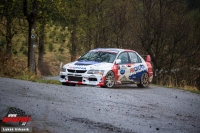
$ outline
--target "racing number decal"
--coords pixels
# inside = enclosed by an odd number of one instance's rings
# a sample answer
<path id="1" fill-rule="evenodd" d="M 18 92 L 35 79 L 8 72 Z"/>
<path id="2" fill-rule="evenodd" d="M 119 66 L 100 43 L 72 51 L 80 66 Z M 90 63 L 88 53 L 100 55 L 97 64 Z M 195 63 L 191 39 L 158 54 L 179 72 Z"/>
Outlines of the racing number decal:
<path id="1" fill-rule="evenodd" d="M 134 68 L 130 68 L 130 73 L 133 73 L 134 72 Z"/>

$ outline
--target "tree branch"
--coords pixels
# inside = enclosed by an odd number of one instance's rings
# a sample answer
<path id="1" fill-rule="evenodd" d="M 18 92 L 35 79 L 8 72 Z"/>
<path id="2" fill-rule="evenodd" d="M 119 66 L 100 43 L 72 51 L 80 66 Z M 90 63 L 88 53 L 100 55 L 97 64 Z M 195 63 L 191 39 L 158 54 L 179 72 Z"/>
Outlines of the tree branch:
<path id="1" fill-rule="evenodd" d="M 4 36 L 7 36 L 1 31 L 0 29 L 0 33 Z"/>
<path id="2" fill-rule="evenodd" d="M 27 3 L 27 0 L 23 0 L 23 12 L 25 17 L 28 18 Z"/>

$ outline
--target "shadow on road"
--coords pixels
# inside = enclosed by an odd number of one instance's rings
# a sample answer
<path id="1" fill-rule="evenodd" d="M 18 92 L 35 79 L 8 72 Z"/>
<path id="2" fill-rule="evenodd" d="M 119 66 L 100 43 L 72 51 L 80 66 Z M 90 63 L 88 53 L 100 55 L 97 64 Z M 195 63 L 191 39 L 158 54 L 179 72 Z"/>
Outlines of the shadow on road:
<path id="1" fill-rule="evenodd" d="M 135 90 L 141 90 L 152 89 L 152 86 L 150 86 L 147 88 L 140 88 L 136 86 L 138 85 L 134 84 L 124 84 L 122 85 L 115 85 L 114 87 L 110 88 L 106 88 L 98 86 L 86 85 L 77 85 L 74 87 L 88 87 L 95 88 L 110 89 L 114 89 L 125 90 L 127 89 L 132 90 L 130 89 Z"/>

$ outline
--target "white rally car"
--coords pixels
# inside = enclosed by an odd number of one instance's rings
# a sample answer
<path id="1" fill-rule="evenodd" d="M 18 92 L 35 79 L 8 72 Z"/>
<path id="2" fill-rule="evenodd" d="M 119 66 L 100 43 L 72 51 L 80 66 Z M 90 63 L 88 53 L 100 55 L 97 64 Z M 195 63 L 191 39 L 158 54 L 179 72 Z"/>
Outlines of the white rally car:
<path id="1" fill-rule="evenodd" d="M 60 77 L 59 81 L 64 85 L 72 85 L 72 86 L 77 84 L 96 85 L 103 87 L 113 87 L 114 85 L 128 83 L 137 84 L 138 87 L 148 87 L 148 84 L 152 81 L 153 75 L 153 74 L 150 55 L 147 55 L 145 60 L 136 52 L 132 50 L 125 49 L 109 48 L 99 48 L 91 50 L 79 58 L 77 61 L 66 64 L 62 67 L 62 69 L 60 73 Z"/>

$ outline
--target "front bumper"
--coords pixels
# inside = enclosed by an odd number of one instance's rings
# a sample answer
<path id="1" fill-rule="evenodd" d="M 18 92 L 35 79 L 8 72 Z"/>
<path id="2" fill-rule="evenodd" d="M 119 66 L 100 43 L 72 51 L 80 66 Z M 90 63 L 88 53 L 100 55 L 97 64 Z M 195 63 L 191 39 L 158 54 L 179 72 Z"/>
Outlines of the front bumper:
<path id="1" fill-rule="evenodd" d="M 93 74 L 77 73 L 62 72 L 61 71 L 59 75 L 60 75 L 59 81 L 63 83 L 74 83 L 79 84 L 94 85 L 102 85 L 103 83 L 104 76 L 99 74 Z"/>

